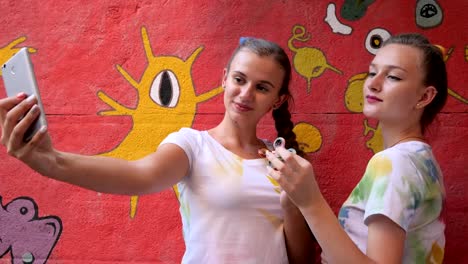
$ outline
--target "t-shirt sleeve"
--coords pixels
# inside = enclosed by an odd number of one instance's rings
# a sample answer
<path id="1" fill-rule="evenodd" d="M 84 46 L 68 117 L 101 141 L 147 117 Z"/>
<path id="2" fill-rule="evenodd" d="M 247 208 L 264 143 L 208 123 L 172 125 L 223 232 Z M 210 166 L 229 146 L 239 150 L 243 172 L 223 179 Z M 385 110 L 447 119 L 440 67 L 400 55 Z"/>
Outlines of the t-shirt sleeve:
<path id="1" fill-rule="evenodd" d="M 365 209 L 364 221 L 367 226 L 370 216 L 379 214 L 387 217 L 397 224 L 406 231 L 408 231 L 409 226 L 417 208 L 421 195 L 424 191 L 425 185 L 420 176 L 418 171 L 409 157 L 403 153 L 398 151 L 391 151 L 384 153 L 375 155 L 370 161 L 366 172 L 373 180 L 373 182 Z"/>
<path id="2" fill-rule="evenodd" d="M 166 144 L 174 144 L 178 146 L 183 149 L 189 161 L 190 170 L 192 167 L 192 163 L 197 154 L 199 148 L 198 148 L 200 140 L 200 132 L 189 128 L 183 128 L 178 131 L 170 134 L 161 142 L 159 146 Z"/>

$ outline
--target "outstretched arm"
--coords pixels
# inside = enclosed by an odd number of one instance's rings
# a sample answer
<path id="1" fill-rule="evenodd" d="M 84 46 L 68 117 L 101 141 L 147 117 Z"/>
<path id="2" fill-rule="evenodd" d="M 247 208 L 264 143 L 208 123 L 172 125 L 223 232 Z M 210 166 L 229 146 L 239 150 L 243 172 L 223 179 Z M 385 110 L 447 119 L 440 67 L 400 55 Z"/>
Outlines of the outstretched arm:
<path id="1" fill-rule="evenodd" d="M 136 161 L 128 161 L 109 157 L 80 155 L 58 151 L 53 147 L 46 128 L 44 126 L 28 143 L 22 140 L 25 132 L 39 114 L 39 108 L 34 105 L 38 102 L 33 98 L 26 99 L 25 93 L 18 96 L 0 99 L 0 117 L 2 132 L 1 141 L 10 155 L 20 160 L 41 174 L 48 177 L 101 192 L 138 195 L 153 192 L 158 192 L 173 185 L 186 175 L 189 167 L 189 161 L 184 151 L 179 147 L 173 144 L 167 144 L 160 146 L 156 152 Z"/>

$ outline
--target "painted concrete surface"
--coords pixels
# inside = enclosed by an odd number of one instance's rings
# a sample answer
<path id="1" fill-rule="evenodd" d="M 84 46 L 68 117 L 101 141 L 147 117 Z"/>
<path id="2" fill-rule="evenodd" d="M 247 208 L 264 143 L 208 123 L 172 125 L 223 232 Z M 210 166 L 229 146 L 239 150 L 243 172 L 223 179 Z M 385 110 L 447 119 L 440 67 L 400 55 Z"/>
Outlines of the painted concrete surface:
<path id="1" fill-rule="evenodd" d="M 362 174 L 369 158 L 383 147 L 378 124 L 362 115 L 362 85 L 369 63 L 383 40 L 390 35 L 402 32 L 420 32 L 445 49 L 450 91 L 448 102 L 428 136 L 444 172 L 447 192 L 447 242 L 445 263 L 468 263 L 466 248 L 468 207 L 467 137 L 468 127 L 467 84 L 468 54 L 468 4 L 465 0 L 441 1 L 430 0 L 406 1 L 178 1 L 10 1 L 0 0 L 0 63 L 4 62 L 20 47 L 29 47 L 48 120 L 50 133 L 58 149 L 92 155 L 110 156 L 133 160 L 151 153 L 168 133 L 184 126 L 207 130 L 221 120 L 223 111 L 221 80 L 223 68 L 241 36 L 255 36 L 278 42 L 291 57 L 294 69 L 292 83 L 295 104 L 293 119 L 299 139 L 313 164 L 325 196 L 336 212 Z M 0 225 L 1 235 L 30 222 L 25 235 L 16 235 L 9 240 L 28 249 L 19 257 L 26 263 L 133 263 L 179 263 L 184 251 L 178 204 L 174 190 L 140 197 L 117 196 L 93 192 L 41 177 L 0 150 L 0 211 L 18 207 L 19 214 L 3 214 Z M 272 119 L 266 118 L 261 125 L 261 136 L 273 140 L 275 135 Z M 0 261 L 13 264 L 11 247 L 5 244 L 0 246 Z"/>

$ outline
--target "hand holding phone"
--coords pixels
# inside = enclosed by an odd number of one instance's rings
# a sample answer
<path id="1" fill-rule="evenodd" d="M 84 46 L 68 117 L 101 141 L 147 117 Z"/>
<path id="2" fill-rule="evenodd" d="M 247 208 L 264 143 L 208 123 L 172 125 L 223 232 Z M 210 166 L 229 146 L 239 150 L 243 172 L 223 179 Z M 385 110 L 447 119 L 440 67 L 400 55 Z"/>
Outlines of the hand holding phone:
<path id="1" fill-rule="evenodd" d="M 22 48 L 5 63 L 2 67 L 2 75 L 7 96 L 9 97 L 14 96 L 22 92 L 26 93 L 27 96 L 35 95 L 37 99 L 37 104 L 40 109 L 40 115 L 33 123 L 25 133 L 23 140 L 26 142 L 30 141 L 31 139 L 41 127 L 47 125 L 44 109 L 41 100 L 33 68 L 33 65 L 29 57 L 28 48 Z"/>

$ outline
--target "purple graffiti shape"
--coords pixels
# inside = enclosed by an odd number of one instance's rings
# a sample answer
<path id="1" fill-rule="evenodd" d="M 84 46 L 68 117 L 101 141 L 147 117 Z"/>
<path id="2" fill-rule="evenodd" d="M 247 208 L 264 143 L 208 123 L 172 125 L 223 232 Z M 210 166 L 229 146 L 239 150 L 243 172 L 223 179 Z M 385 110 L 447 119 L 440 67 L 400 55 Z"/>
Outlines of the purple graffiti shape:
<path id="1" fill-rule="evenodd" d="M 32 263 L 37 264 L 45 263 L 57 242 L 62 232 L 62 224 L 61 219 L 55 216 L 38 217 L 38 208 L 34 200 L 28 197 L 19 197 L 13 200 L 4 206 L 2 204 L 2 198 L 0 195 L 0 259 L 10 251 L 12 262 L 14 264 Z"/>

